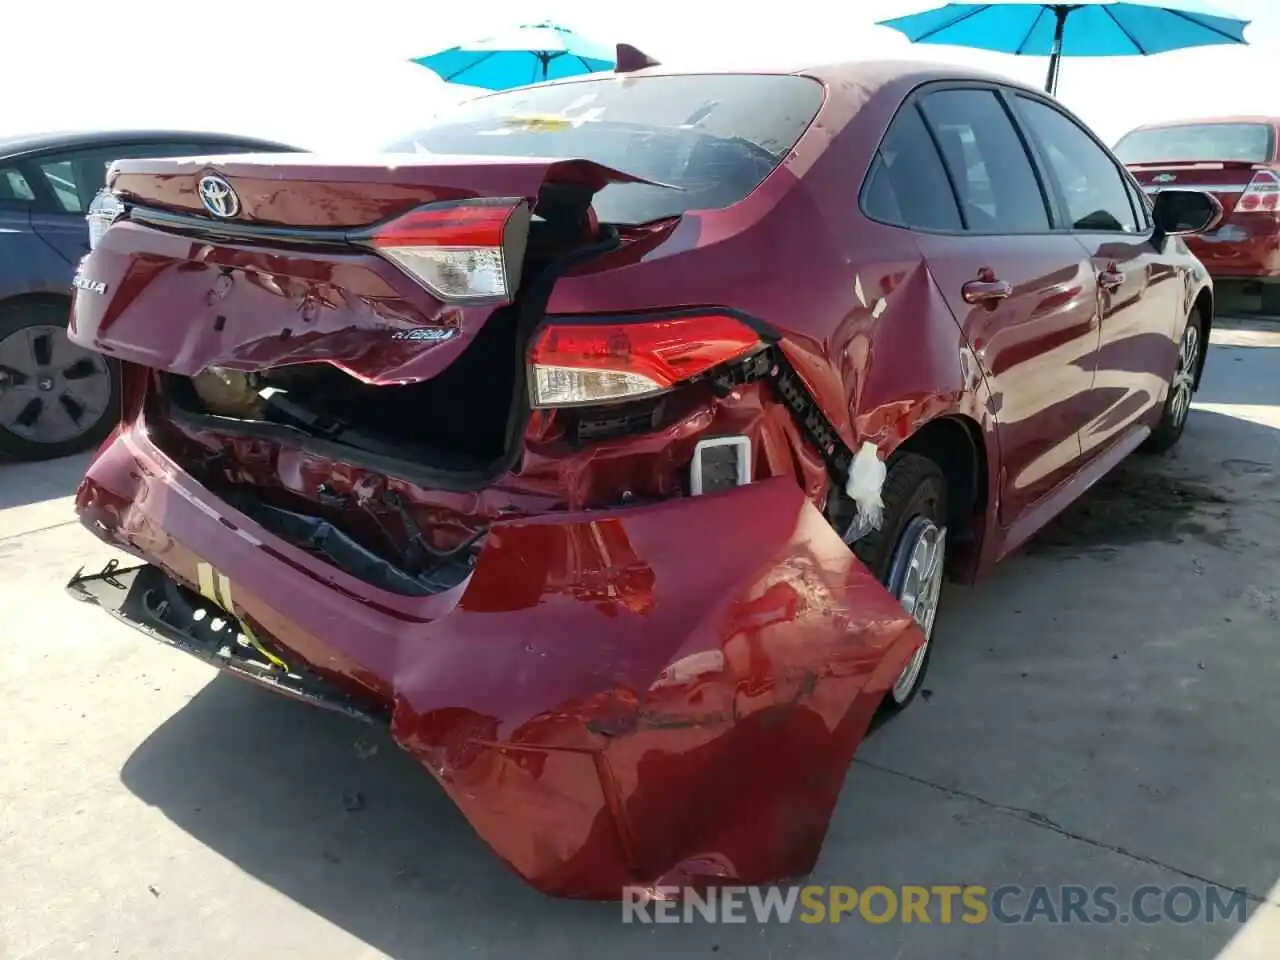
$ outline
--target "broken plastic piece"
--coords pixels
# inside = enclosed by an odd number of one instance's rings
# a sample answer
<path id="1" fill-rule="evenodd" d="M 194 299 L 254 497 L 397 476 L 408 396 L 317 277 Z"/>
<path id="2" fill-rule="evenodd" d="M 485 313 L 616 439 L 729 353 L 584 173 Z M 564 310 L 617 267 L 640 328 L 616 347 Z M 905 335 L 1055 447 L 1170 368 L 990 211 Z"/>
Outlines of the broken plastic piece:
<path id="1" fill-rule="evenodd" d="M 887 474 L 887 467 L 880 459 L 876 445 L 869 441 L 864 441 L 853 459 L 845 490 L 857 507 L 857 526 L 861 529 L 879 529 L 883 518 L 883 505 L 881 494 Z"/>

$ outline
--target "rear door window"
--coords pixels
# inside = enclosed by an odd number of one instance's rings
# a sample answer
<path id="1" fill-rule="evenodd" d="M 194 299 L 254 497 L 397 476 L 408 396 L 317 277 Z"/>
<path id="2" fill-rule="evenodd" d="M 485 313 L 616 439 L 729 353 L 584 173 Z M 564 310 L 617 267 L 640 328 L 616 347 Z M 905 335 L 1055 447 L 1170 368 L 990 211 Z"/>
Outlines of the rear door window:
<path id="1" fill-rule="evenodd" d="M 601 221 L 633 225 L 698 209 L 721 209 L 743 200 L 782 162 L 817 114 L 824 97 L 823 86 L 811 78 L 789 75 L 669 75 L 620 79 L 611 77 L 512 90 L 466 101 L 422 131 L 388 145 L 386 151 L 586 159 L 678 189 L 640 184 L 611 184 L 598 193 L 594 205 Z"/>
<path id="2" fill-rule="evenodd" d="M 990 89 L 945 89 L 923 95 L 920 104 L 956 189 L 966 229 L 974 232 L 1008 234 L 1047 232 L 1050 228 L 1049 214 L 1037 175 L 1023 143 L 998 94 Z"/>
<path id="3" fill-rule="evenodd" d="M 54 199 L 54 210 L 64 213 L 84 214 L 98 191 L 104 186 L 107 170 L 115 160 L 127 157 L 172 157 L 202 153 L 195 143 L 190 141 L 129 143 L 74 151 L 39 157 L 34 163 Z"/>
<path id="4" fill-rule="evenodd" d="M 909 103 L 896 117 L 882 142 L 862 191 L 862 211 L 873 220 L 916 229 L 950 232 L 963 230 L 963 226 L 954 193 L 941 160 L 918 109 Z"/>
<path id="5" fill-rule="evenodd" d="M 30 184 L 21 171 L 14 167 L 0 167 L 0 204 L 6 204 L 10 206 L 33 203 L 36 198 Z"/>
<path id="6" fill-rule="evenodd" d="M 1252 163 L 1270 163 L 1275 156 L 1275 131 L 1272 125 L 1263 123 L 1201 123 L 1176 125 L 1133 131 L 1122 138 L 1113 149 L 1116 156 L 1126 164 L 1197 161 L 1242 161 Z"/>
<path id="7" fill-rule="evenodd" d="M 53 195 L 61 211 L 73 213 L 82 212 L 82 206 L 77 187 L 77 174 L 71 161 L 63 159 L 42 162 L 38 164 L 40 172 Z"/>
<path id="8" fill-rule="evenodd" d="M 1097 142 L 1078 124 L 1065 114 L 1044 102 L 1019 95 L 1016 99 L 1018 110 L 1044 154 L 1051 172 L 1061 189 L 1071 228 L 1078 231 L 1136 233 L 1141 231 L 1127 181 L 1117 164 Z"/>

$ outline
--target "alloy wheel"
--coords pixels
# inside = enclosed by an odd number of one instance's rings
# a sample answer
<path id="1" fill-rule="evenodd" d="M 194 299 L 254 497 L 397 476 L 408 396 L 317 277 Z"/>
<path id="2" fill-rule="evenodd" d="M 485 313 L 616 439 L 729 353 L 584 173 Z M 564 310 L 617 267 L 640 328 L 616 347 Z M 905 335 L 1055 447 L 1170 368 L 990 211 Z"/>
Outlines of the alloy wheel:
<path id="1" fill-rule="evenodd" d="M 112 393 L 111 379 L 105 359 L 70 342 L 64 328 L 49 324 L 34 324 L 19 329 L 0 340 L 0 428 L 30 442 L 52 444 L 73 440 L 92 429 L 106 412 Z"/>
<path id="2" fill-rule="evenodd" d="M 1180 343 L 1177 364 L 1170 386 L 1171 391 L 1169 412 L 1171 420 L 1175 428 L 1181 426 L 1188 415 L 1193 396 L 1195 375 L 1199 360 L 1200 344 L 1199 330 L 1194 324 L 1188 323 Z"/>
<path id="3" fill-rule="evenodd" d="M 915 653 L 894 684 L 891 694 L 896 703 L 903 704 L 909 699 L 920 677 L 929 648 L 943 582 L 946 541 L 946 530 L 925 517 L 917 516 L 910 521 L 900 538 L 891 561 L 889 582 L 891 590 L 924 634 L 925 642 Z"/>

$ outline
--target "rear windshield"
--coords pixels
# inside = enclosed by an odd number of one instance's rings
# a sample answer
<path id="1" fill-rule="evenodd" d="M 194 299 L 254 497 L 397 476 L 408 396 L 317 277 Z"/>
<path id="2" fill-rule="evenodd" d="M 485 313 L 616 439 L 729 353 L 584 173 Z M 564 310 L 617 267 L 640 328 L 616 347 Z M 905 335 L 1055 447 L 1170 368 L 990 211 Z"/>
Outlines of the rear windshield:
<path id="1" fill-rule="evenodd" d="M 1254 123 L 1211 123 L 1181 125 L 1133 131 L 1120 140 L 1113 151 L 1122 162 L 1131 164 L 1170 161 L 1245 161 L 1255 163 L 1270 162 L 1273 154 L 1273 130 L 1270 125 Z"/>
<path id="2" fill-rule="evenodd" d="M 613 77 L 514 90 L 470 100 L 435 120 L 430 127 L 386 147 L 389 152 L 404 152 L 588 159 L 630 174 L 680 188 L 676 190 L 643 184 L 613 184 L 598 193 L 594 206 L 601 222 L 639 224 L 697 209 L 722 209 L 745 198 L 778 166 L 816 115 L 825 94 L 820 83 L 809 78 L 785 75 L 678 75 L 643 77 Z"/>

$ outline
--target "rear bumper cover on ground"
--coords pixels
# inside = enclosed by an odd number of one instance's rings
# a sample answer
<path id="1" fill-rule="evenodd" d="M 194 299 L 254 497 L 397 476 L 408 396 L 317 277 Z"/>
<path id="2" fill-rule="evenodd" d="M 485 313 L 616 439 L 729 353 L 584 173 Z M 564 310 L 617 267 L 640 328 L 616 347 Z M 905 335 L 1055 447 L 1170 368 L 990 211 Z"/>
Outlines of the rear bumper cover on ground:
<path id="1" fill-rule="evenodd" d="M 394 738 L 434 774 L 476 830 L 513 869 L 541 890 L 564 896 L 616 899 L 624 886 L 713 882 L 761 883 L 805 874 L 813 868 L 851 758 L 886 690 L 924 638 L 898 604 L 857 560 L 791 480 L 769 480 L 726 493 L 613 511 L 558 515 L 494 524 L 470 580 L 454 590 L 424 599 L 378 592 L 288 546 L 215 499 L 164 457 L 137 428 L 124 429 L 100 452 L 76 495 L 82 520 L 97 535 L 150 561 L 153 566 L 74 579 L 70 589 L 153 635 L 221 667 L 291 695 L 373 719 L 389 717 Z M 172 593 L 195 605 L 212 572 L 226 586 L 216 593 L 254 633 L 289 657 L 289 674 L 252 665 L 247 648 L 209 639 L 170 606 L 158 614 L 154 598 Z"/>

